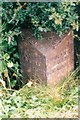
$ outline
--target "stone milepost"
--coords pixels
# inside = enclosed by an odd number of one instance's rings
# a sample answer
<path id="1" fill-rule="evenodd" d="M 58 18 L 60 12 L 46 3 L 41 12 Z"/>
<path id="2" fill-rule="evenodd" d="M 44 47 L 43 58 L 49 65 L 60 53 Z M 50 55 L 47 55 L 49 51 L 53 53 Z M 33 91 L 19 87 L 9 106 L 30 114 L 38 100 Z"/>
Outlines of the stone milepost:
<path id="1" fill-rule="evenodd" d="M 31 31 L 29 30 L 22 30 L 22 34 L 18 42 L 19 53 L 20 57 L 21 67 L 23 72 L 22 73 L 24 82 L 27 82 L 27 76 L 31 77 L 30 78 L 34 76 L 40 79 L 43 84 L 57 85 L 55 84 L 57 84 L 67 76 L 70 72 L 74 70 L 74 48 L 73 33 L 74 32 L 70 31 L 67 33 L 63 34 L 61 38 L 57 35 L 55 34 L 57 33 L 51 32 L 43 33 L 43 39 L 42 41 L 38 40 L 34 37 L 33 36 Z"/>

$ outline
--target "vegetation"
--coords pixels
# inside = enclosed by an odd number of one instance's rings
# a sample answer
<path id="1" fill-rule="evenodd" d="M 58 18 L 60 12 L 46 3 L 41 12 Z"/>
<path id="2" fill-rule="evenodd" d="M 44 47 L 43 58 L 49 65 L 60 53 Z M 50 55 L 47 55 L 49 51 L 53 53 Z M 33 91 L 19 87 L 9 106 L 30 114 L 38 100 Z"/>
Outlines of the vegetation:
<path id="1" fill-rule="evenodd" d="M 78 71 L 77 69 L 76 71 L 67 78 L 66 78 L 64 82 L 54 88 L 52 88 L 49 86 L 42 86 L 35 83 L 34 84 L 30 84 L 31 81 L 28 83 L 21 89 L 17 91 L 13 91 L 9 89 L 5 89 L 1 91 L 0 92 L 0 108 L 1 106 L 0 113 L 0 117 L 3 118 L 38 118 L 74 118 L 78 117 L 78 86 L 77 88 L 78 83 L 78 79 L 77 77 L 74 81 L 74 77 Z"/>
<path id="2" fill-rule="evenodd" d="M 70 116 L 71 117 L 78 117 L 77 113 L 78 113 L 77 109 L 78 103 L 77 104 L 78 92 L 77 83 L 78 79 L 80 79 L 79 71 L 80 59 L 80 47 L 79 49 L 80 41 L 80 37 L 78 34 L 79 25 L 78 18 L 79 7 L 80 3 L 79 2 L 75 2 L 49 3 L 41 3 L 13 2 L 6 3 L 2 2 L 4 3 L 0 3 L 0 11 L 2 11 L 2 14 L 0 14 L 0 17 L 2 17 L 2 22 L 0 28 L 0 52 L 1 50 L 0 57 L 0 109 L 0 117 L 6 118 L 11 117 L 29 117 L 27 118 L 34 117 L 54 117 L 59 116 L 59 117 L 63 114 L 63 110 L 65 113 L 70 110 L 70 111 L 74 111 L 74 115 Z M 42 39 L 42 32 L 53 31 L 57 32 L 57 33 L 60 37 L 65 30 L 65 32 L 71 29 L 74 31 L 75 47 L 75 66 L 77 69 L 69 78 L 65 79 L 64 83 L 60 84 L 62 85 L 57 87 L 53 89 L 47 86 L 47 87 L 42 86 L 34 84 L 31 86 L 32 82 L 30 85 L 30 83 L 26 85 L 21 89 L 20 88 L 23 86 L 20 65 L 18 50 L 18 46 L 17 41 L 18 37 L 21 33 L 21 28 L 25 28 L 23 27 L 25 26 L 27 30 L 29 28 L 33 30 L 33 35 L 39 39 L 37 40 Z M 38 111 L 42 113 L 38 115 Z M 31 115 L 31 111 L 33 111 L 32 116 Z M 54 116 L 52 116 L 54 111 Z M 68 117 L 64 115 L 63 117 Z M 17 89 L 20 89 L 20 90 L 17 91 Z M 58 92 L 61 91 L 61 93 Z"/>

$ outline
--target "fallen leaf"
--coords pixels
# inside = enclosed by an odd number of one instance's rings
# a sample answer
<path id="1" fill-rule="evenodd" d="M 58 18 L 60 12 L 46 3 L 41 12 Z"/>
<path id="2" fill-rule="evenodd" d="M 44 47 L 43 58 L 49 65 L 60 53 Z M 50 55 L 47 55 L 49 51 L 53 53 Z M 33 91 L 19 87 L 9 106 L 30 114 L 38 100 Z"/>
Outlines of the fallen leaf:
<path id="1" fill-rule="evenodd" d="M 0 83 L 5 89 L 5 81 L 1 80 L 0 79 Z"/>
<path id="2" fill-rule="evenodd" d="M 4 77 L 6 77 L 7 79 L 8 75 L 8 71 L 6 69 L 4 72 Z"/>
<path id="3" fill-rule="evenodd" d="M 30 81 L 27 83 L 28 88 L 29 87 L 31 87 L 33 83 Z"/>

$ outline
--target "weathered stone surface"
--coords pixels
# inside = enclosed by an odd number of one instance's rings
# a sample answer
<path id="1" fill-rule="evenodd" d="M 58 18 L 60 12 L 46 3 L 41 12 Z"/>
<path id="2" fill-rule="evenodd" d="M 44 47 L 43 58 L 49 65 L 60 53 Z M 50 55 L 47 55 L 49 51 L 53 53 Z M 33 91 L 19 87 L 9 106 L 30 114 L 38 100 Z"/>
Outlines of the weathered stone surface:
<path id="1" fill-rule="evenodd" d="M 65 77 L 66 77 L 67 74 L 74 69 L 74 49 L 73 34 L 71 30 L 69 33 L 65 33 L 60 39 L 54 32 L 43 33 L 44 38 L 43 41 L 40 41 L 34 38 L 31 31 L 25 30 L 22 31 L 22 36 L 18 43 L 19 48 L 20 58 L 21 65 L 23 72 L 23 77 L 26 82 L 26 76 L 28 75 L 30 77 L 36 76 L 42 80 L 42 83 L 47 83 L 53 85 L 57 84 L 57 83 Z"/>

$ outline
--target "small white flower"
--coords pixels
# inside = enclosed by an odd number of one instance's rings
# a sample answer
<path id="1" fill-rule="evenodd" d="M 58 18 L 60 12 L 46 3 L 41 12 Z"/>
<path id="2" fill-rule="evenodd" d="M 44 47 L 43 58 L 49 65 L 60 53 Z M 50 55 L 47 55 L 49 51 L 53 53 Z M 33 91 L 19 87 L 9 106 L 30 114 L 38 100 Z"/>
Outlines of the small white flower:
<path id="1" fill-rule="evenodd" d="M 8 44 L 12 43 L 11 42 L 11 37 L 9 35 L 8 40 Z"/>
<path id="2" fill-rule="evenodd" d="M 49 16 L 49 20 L 51 20 L 55 17 L 54 16 L 53 14 Z"/>
<path id="3" fill-rule="evenodd" d="M 38 27 L 38 28 L 42 33 L 43 29 L 42 27 Z"/>
<path id="4" fill-rule="evenodd" d="M 13 62 L 9 62 L 8 64 L 7 62 L 7 66 L 10 68 L 13 67 Z"/>

